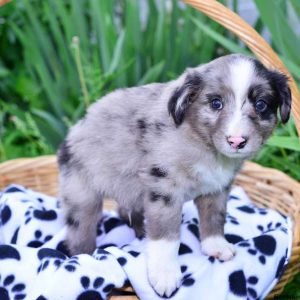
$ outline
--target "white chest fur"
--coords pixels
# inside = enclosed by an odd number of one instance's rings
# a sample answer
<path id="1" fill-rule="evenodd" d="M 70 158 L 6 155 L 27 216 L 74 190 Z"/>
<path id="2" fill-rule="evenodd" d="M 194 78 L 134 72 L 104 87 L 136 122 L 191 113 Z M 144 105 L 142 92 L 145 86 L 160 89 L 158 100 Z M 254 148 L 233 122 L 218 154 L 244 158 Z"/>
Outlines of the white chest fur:
<path id="1" fill-rule="evenodd" d="M 196 187 L 194 192 L 199 195 L 202 194 L 202 195 L 212 193 L 219 192 L 223 190 L 232 180 L 235 174 L 235 171 L 237 167 L 237 164 L 231 160 L 217 159 L 210 159 L 199 162 L 193 166 L 193 174 L 195 179 L 195 183 Z M 197 195 L 193 195 L 194 197 Z"/>

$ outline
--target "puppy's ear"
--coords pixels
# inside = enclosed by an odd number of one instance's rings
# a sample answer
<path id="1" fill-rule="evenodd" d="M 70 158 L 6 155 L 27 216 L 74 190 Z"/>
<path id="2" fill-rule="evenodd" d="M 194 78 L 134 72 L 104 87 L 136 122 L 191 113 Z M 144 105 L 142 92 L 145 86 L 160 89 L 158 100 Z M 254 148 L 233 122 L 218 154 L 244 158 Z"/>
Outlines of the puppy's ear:
<path id="1" fill-rule="evenodd" d="M 173 118 L 176 125 L 177 126 L 181 125 L 184 120 L 185 115 L 188 108 L 190 104 L 194 102 L 203 86 L 203 82 L 199 74 L 194 72 L 192 73 L 188 73 L 185 78 L 183 85 L 175 89 L 168 103 L 168 108 L 169 114 L 171 114 Z"/>
<path id="2" fill-rule="evenodd" d="M 274 88 L 277 94 L 277 97 L 279 97 L 279 109 L 282 122 L 282 123 L 286 123 L 289 120 L 291 108 L 291 91 L 288 84 L 288 80 L 287 76 L 283 74 L 276 71 L 272 71 L 271 74 L 271 79 L 273 84 L 273 88 Z"/>

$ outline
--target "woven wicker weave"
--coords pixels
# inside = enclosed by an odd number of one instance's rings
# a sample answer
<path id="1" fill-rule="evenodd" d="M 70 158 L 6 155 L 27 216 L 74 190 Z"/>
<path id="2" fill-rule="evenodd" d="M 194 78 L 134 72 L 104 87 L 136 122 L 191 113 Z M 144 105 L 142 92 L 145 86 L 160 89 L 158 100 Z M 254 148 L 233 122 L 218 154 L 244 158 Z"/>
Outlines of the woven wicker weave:
<path id="1" fill-rule="evenodd" d="M 278 170 L 263 167 L 251 162 L 247 162 L 237 178 L 236 183 L 244 188 L 253 201 L 259 206 L 264 207 L 269 207 L 277 210 L 282 213 L 291 217 L 294 223 L 293 232 L 293 247 L 291 259 L 283 276 L 279 282 L 268 297 L 269 299 L 273 299 L 275 295 L 280 294 L 287 282 L 291 280 L 300 269 L 300 184 Z M 244 41 L 255 54 L 266 66 L 278 69 L 289 76 L 291 85 L 293 100 L 292 112 L 298 132 L 300 134 L 300 98 L 296 84 L 288 71 L 274 52 L 258 33 L 238 16 L 218 2 L 214 0 L 183 0 L 188 4 L 193 6 L 221 24 L 228 29 L 233 32 Z M 58 174 L 55 156 L 42 156 L 44 157 L 34 158 L 17 159 L 0 164 L 0 188 L 12 183 L 18 183 L 45 193 L 52 195 L 57 195 L 57 176 Z M 134 296 L 115 296 L 110 299 L 117 300 L 131 300 L 138 299 Z M 115 204 L 111 201 L 105 201 L 105 208 L 111 209 Z"/>

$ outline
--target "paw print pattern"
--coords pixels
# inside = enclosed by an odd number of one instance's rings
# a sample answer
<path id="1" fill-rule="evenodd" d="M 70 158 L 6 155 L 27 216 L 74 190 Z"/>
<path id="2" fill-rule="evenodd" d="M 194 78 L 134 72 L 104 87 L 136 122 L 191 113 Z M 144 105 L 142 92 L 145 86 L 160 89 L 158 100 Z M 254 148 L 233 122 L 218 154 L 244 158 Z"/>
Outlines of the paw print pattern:
<path id="1" fill-rule="evenodd" d="M 239 225 L 239 223 L 236 218 L 236 217 L 233 216 L 228 213 L 226 215 L 226 222 L 230 222 L 230 223 L 235 225 Z"/>
<path id="2" fill-rule="evenodd" d="M 218 262 L 219 263 L 224 263 L 224 260 L 219 259 L 214 257 L 215 256 L 209 256 L 208 259 L 209 262 L 212 263 Z"/>
<path id="3" fill-rule="evenodd" d="M 199 222 L 197 218 L 193 218 L 189 220 L 182 223 L 186 225 L 188 230 L 199 240 L 200 239 L 199 228 Z"/>
<path id="4" fill-rule="evenodd" d="M 279 280 L 282 276 L 286 268 L 287 264 L 287 257 L 285 256 L 283 256 L 280 260 L 278 264 L 275 277 Z M 286 254 L 287 256 L 287 252 L 286 250 Z"/>
<path id="5" fill-rule="evenodd" d="M 229 275 L 229 286 L 230 290 L 233 294 L 237 296 L 242 297 L 248 296 L 251 299 L 256 299 L 257 297 L 257 293 L 255 289 L 255 285 L 257 284 L 259 280 L 257 276 L 251 276 L 247 278 L 246 278 L 244 273 L 242 270 L 238 270 L 236 271 L 235 271 Z"/>
<path id="6" fill-rule="evenodd" d="M 2 226 L 6 224 L 10 219 L 12 214 L 10 207 L 7 205 L 5 205 L 2 209 L 1 207 L 1 212 L 0 216 L 1 224 Z"/>
<path id="7" fill-rule="evenodd" d="M 45 270 L 49 266 L 50 262 L 50 260 L 46 260 L 42 262 L 38 268 L 37 272 L 39 273 Z M 62 264 L 62 260 L 58 259 L 57 259 L 53 261 L 53 263 L 56 267 L 57 268 Z"/>
<path id="8" fill-rule="evenodd" d="M 266 262 L 266 258 L 267 256 L 271 256 L 275 253 L 276 247 L 276 240 L 270 235 L 265 234 L 255 237 L 253 240 L 253 246 L 251 247 L 250 241 L 245 241 L 238 244 L 239 246 L 244 247 L 248 247 L 248 253 L 255 256 L 257 255 L 259 260 L 261 264 L 265 264 Z"/>
<path id="9" fill-rule="evenodd" d="M 179 255 L 183 255 L 193 253 L 192 249 L 190 247 L 183 243 L 180 243 L 179 251 Z"/>
<path id="10" fill-rule="evenodd" d="M 43 248 L 39 250 L 37 254 L 39 259 L 41 262 L 37 270 L 38 273 L 45 270 L 50 265 L 51 261 L 57 269 L 63 262 L 67 257 L 62 253 L 53 249 Z"/>
<path id="11" fill-rule="evenodd" d="M 78 257 L 76 256 L 71 257 L 69 260 L 68 259 L 64 265 L 64 267 L 68 272 L 72 272 L 76 271 L 77 266 L 80 265 L 79 260 L 78 262 Z"/>
<path id="12" fill-rule="evenodd" d="M 19 251 L 13 247 L 9 245 L 0 245 L 0 260 L 8 259 L 12 259 L 20 261 L 21 259 L 21 257 Z"/>
<path id="13" fill-rule="evenodd" d="M 106 251 L 101 248 L 97 248 L 95 252 L 93 253 L 93 257 L 97 260 L 105 260 L 109 257 L 107 256 L 110 255 L 110 253 Z"/>
<path id="14" fill-rule="evenodd" d="M 110 218 L 105 221 L 104 220 L 103 228 L 104 226 L 104 230 L 106 234 L 110 232 L 112 230 L 118 227 L 125 225 L 125 222 L 120 219 L 115 217 L 112 217 Z"/>
<path id="15" fill-rule="evenodd" d="M 42 237 L 42 232 L 40 230 L 36 230 L 34 234 L 35 238 L 35 239 L 31 241 L 26 245 L 33 248 L 39 248 L 41 246 L 45 243 L 52 239 L 53 236 L 52 235 L 48 235 L 43 238 Z"/>
<path id="16" fill-rule="evenodd" d="M 117 258 L 117 260 L 121 266 L 123 266 L 127 263 L 127 259 L 124 257 L 121 257 Z"/>
<path id="17" fill-rule="evenodd" d="M 267 209 L 263 208 L 257 208 L 252 205 L 246 205 L 238 207 L 237 208 L 237 209 L 245 213 L 249 214 L 253 214 L 257 213 L 261 215 L 266 215 L 268 213 Z"/>
<path id="18" fill-rule="evenodd" d="M 235 234 L 225 234 L 225 237 L 227 241 L 233 244 L 237 244 L 237 243 L 242 241 L 245 239 L 240 236 Z"/>
<path id="19" fill-rule="evenodd" d="M 21 192 L 25 192 L 24 188 L 21 188 L 17 186 L 11 185 L 7 187 L 4 191 L 4 193 L 10 193 Z"/>
<path id="20" fill-rule="evenodd" d="M 26 297 L 25 290 L 25 284 L 21 283 L 15 283 L 15 276 L 13 275 L 9 275 L 2 279 L 0 274 L 0 299 L 3 300 L 20 300 L 25 298 Z"/>
<path id="21" fill-rule="evenodd" d="M 11 244 L 16 244 L 17 242 L 19 232 L 20 228 L 20 226 L 18 227 L 17 228 L 14 233 L 11 239 Z"/>
<path id="22" fill-rule="evenodd" d="M 34 209 L 34 207 L 33 206 L 29 206 L 28 210 L 25 213 L 25 218 L 26 216 L 25 223 L 26 224 L 27 224 L 34 218 L 41 221 L 53 221 L 57 219 L 57 214 L 55 210 L 45 210 L 44 208 L 40 210 L 38 209 Z"/>
<path id="23" fill-rule="evenodd" d="M 257 225 L 257 229 L 261 231 L 263 233 L 267 233 L 267 232 L 275 230 L 282 226 L 282 223 L 280 222 L 272 223 L 274 222 L 270 222 L 265 226 L 261 225 Z"/>
<path id="24" fill-rule="evenodd" d="M 189 287 L 193 285 L 195 282 L 196 281 L 192 278 L 192 274 L 188 272 L 188 269 L 186 265 L 182 265 L 181 268 L 181 272 L 183 273 L 182 282 L 181 280 L 181 285 L 185 287 Z"/>
<path id="25" fill-rule="evenodd" d="M 103 293 L 106 295 L 111 292 L 115 285 L 111 284 L 106 285 L 103 287 L 104 282 L 104 278 L 100 277 L 95 278 L 93 282 L 91 283 L 90 277 L 86 276 L 82 276 L 80 279 L 81 286 L 82 286 L 84 290 L 76 299 L 79 300 L 101 300 L 106 299 L 106 297 L 102 297 L 99 290 L 101 288 Z"/>

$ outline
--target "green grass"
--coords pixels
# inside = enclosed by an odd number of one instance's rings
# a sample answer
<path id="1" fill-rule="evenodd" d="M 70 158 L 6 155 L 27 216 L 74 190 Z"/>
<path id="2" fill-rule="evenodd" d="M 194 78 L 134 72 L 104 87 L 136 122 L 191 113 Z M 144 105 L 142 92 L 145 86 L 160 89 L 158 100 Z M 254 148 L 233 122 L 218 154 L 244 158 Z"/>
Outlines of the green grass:
<path id="1" fill-rule="evenodd" d="M 235 52 L 251 55 L 250 51 L 234 37 L 217 24 L 191 8 L 183 9 L 177 0 L 171 1 L 172 8 L 163 1 L 148 0 L 148 17 L 140 18 L 140 0 L 111 1 L 87 0 L 44 1 L 32 0 L 16 0 L 0 8 L 1 27 L 0 33 L 0 161 L 18 157 L 33 156 L 54 153 L 71 125 L 75 123 L 84 113 L 88 105 L 113 89 L 158 81 L 163 82 L 177 77 L 185 68 L 207 62 L 220 55 Z M 298 0 L 284 0 L 268 1 L 254 0 L 261 15 L 256 21 L 255 27 L 260 33 L 266 26 L 272 35 L 271 44 L 299 84 L 300 80 L 300 41 L 287 15 L 288 5 L 294 9 L 296 17 L 300 20 L 300 5 Z M 281 170 L 300 181 L 300 151 L 299 138 L 292 119 L 286 126 L 279 125 L 272 137 L 254 159 L 261 164 Z M 299 275 L 285 290 L 284 295 L 300 296 Z M 240 1 L 234 1 L 234 10 L 238 7 Z"/>

